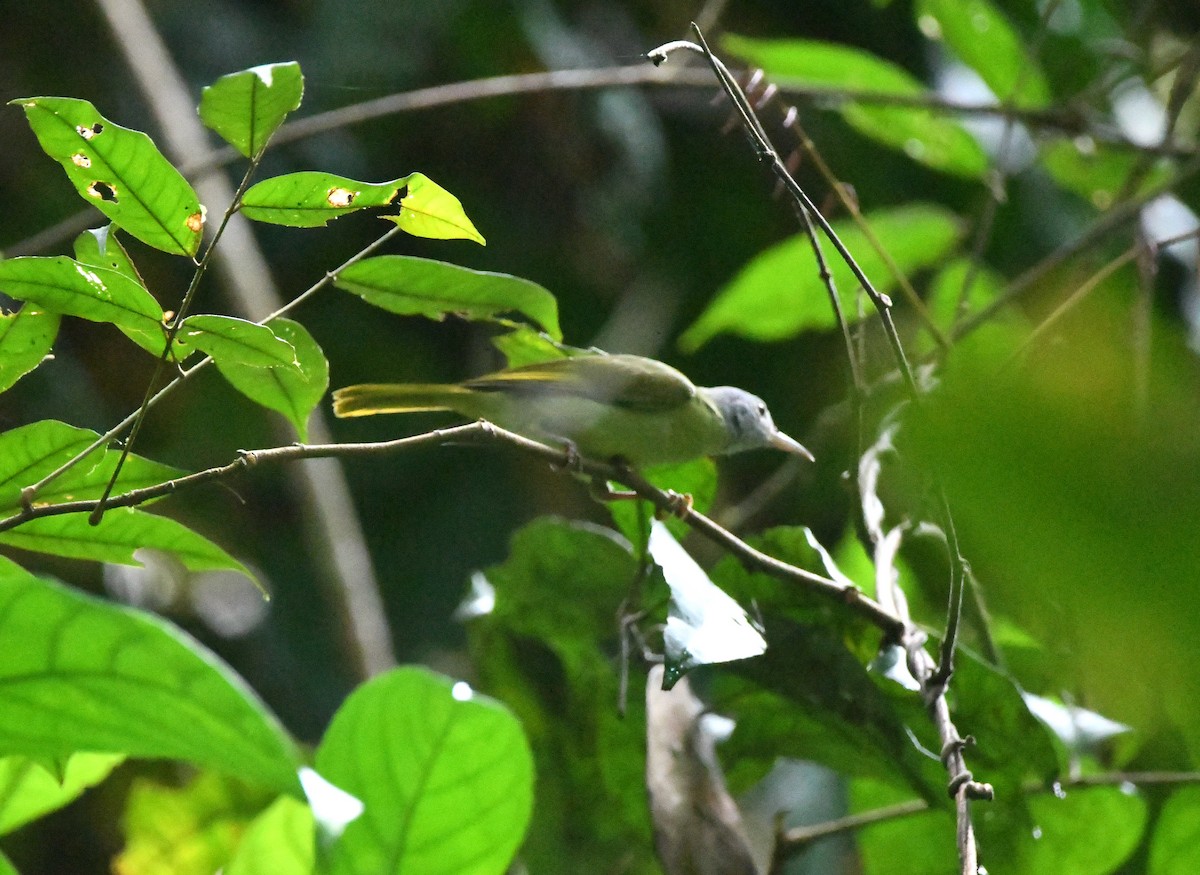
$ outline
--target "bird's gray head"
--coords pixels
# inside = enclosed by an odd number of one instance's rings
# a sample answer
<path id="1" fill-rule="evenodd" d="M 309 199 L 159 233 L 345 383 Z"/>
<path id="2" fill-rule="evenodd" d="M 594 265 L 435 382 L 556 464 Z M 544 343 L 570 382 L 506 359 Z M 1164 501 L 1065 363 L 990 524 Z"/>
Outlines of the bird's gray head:
<path id="1" fill-rule="evenodd" d="M 710 387 L 703 390 L 722 416 L 729 438 L 725 453 L 734 453 L 757 448 L 770 447 L 804 456 L 811 461 L 814 457 L 805 447 L 778 429 L 765 403 L 755 395 L 735 387 Z"/>

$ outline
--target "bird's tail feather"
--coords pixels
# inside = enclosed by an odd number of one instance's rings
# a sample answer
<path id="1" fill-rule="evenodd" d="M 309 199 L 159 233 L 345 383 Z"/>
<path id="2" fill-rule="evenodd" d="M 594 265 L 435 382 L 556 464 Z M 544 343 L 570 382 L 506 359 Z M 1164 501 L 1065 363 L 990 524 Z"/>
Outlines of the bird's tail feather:
<path id="1" fill-rule="evenodd" d="M 388 413 L 399 413 L 444 410 L 458 410 L 462 400 L 470 395 L 470 390 L 456 385 L 425 384 L 359 384 L 338 389 L 333 394 L 333 407 L 336 417 L 352 417 Z"/>

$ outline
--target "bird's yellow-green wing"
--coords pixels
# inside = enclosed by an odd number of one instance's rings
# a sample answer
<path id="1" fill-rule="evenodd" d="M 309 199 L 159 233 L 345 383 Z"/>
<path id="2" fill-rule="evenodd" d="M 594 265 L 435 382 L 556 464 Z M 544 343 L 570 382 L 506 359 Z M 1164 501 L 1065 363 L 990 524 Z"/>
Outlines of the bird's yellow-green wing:
<path id="1" fill-rule="evenodd" d="M 505 370 L 464 382 L 463 387 L 482 392 L 503 392 L 536 396 L 561 395 L 585 398 L 624 409 L 646 412 L 668 411 L 688 403 L 696 394 L 696 387 L 679 371 L 655 360 L 633 355 L 591 355 L 556 360 Z"/>

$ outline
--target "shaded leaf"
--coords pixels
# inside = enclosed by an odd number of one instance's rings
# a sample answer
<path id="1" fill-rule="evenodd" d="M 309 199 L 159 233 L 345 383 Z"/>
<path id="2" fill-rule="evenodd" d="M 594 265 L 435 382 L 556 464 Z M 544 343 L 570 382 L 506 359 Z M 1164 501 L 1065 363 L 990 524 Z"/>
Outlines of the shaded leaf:
<path id="1" fill-rule="evenodd" d="M 199 114 L 202 121 L 246 157 L 255 157 L 266 147 L 268 141 L 290 112 L 299 107 L 303 96 L 304 82 L 298 62 L 288 62 L 262 65 L 223 76 L 202 90 Z"/>
<path id="2" fill-rule="evenodd" d="M 316 753 L 316 767 L 325 778 L 365 802 L 365 814 L 350 824 L 329 852 L 331 873 L 346 873 L 479 875 L 504 872 L 524 837 L 532 806 L 533 767 L 530 751 L 519 723 L 504 706 L 444 677 L 419 668 L 400 668 L 376 677 L 356 689 L 337 712 Z"/>
<path id="3" fill-rule="evenodd" d="M 168 786 L 146 779 L 136 780 L 129 791 L 122 818 L 125 845 L 113 864 L 113 870 L 121 875 L 210 875 L 219 871 L 231 858 L 250 820 L 260 813 L 274 795 L 261 788 L 250 787 L 229 776 L 210 771 L 200 773 L 182 787 Z"/>
<path id="4" fill-rule="evenodd" d="M 0 533 L 0 542 L 23 549 L 65 557 L 140 566 L 134 554 L 138 549 L 156 549 L 174 556 L 187 568 L 194 571 L 224 569 L 241 572 L 254 581 L 248 569 L 217 545 L 173 519 L 149 514 L 134 508 L 114 508 L 107 511 L 99 525 L 90 525 L 86 514 L 67 514 L 37 518 Z"/>
<path id="5" fill-rule="evenodd" d="M 150 246 L 176 255 L 193 256 L 199 248 L 205 215 L 194 190 L 162 154 L 146 134 L 123 127 L 104 118 L 91 103 L 80 99 L 56 97 L 33 97 L 9 102 L 21 106 L 44 152 L 59 161 L 82 198 L 99 209 L 122 229 Z"/>
<path id="6" fill-rule="evenodd" d="M 295 427 L 302 442 L 307 441 L 307 422 L 312 411 L 322 398 L 328 386 L 329 367 L 323 352 L 311 334 L 299 323 L 279 317 L 267 325 L 275 336 L 290 344 L 295 352 L 295 364 L 271 366 L 264 368 L 244 364 L 228 359 L 215 361 L 217 368 L 233 387 L 255 402 L 283 414 Z"/>
<path id="7" fill-rule="evenodd" d="M 534 322 L 554 340 L 561 340 L 556 300 L 550 292 L 536 283 L 505 274 L 477 271 L 443 262 L 409 256 L 387 255 L 362 260 L 340 272 L 335 278 L 336 285 L 361 297 L 370 304 L 400 315 L 420 315 L 439 320 L 450 314 L 486 320 L 508 312 L 519 312 Z"/>
<path id="8" fill-rule="evenodd" d="M 118 752 L 134 756 L 179 759 L 231 773 L 282 792 L 298 793 L 299 754 L 288 736 L 257 696 L 218 658 L 181 630 L 152 615 L 106 602 L 31 575 L 7 559 L 0 559 L 0 638 L 22 642 L 0 661 L 0 750 L 40 758 L 62 758 L 79 751 Z"/>
<path id="9" fill-rule="evenodd" d="M 458 198 L 421 173 L 413 173 L 407 179 L 407 192 L 400 202 L 401 214 L 383 217 L 393 221 L 406 232 L 415 236 L 436 239 L 468 239 L 486 246 L 485 240 L 467 216 Z"/>
<path id="10" fill-rule="evenodd" d="M 231 862 L 223 869 L 223 875 L 311 875 L 315 865 L 314 823 L 311 809 L 303 803 L 288 796 L 282 796 L 248 826 Z"/>
<path id="11" fill-rule="evenodd" d="M 195 350 L 199 350 L 210 356 L 216 361 L 261 368 L 275 366 L 297 367 L 296 352 L 290 343 L 276 335 L 270 327 L 234 317 L 210 314 L 199 314 L 185 318 L 176 336 L 174 346 L 181 360 Z"/>
<path id="12" fill-rule="evenodd" d="M 0 509 L 16 510 L 20 505 L 20 490 L 37 482 L 84 450 L 100 437 L 96 432 L 52 420 L 43 420 L 0 433 Z M 36 503 L 46 504 L 85 499 L 98 498 L 109 481 L 120 451 L 101 449 L 47 485 L 37 496 Z M 115 493 L 152 485 L 181 476 L 184 471 L 129 453 L 116 484 Z"/>
<path id="13" fill-rule="evenodd" d="M 815 257 L 807 238 L 799 234 L 772 247 L 755 257 L 721 290 L 700 317 L 684 332 L 679 342 L 682 349 L 692 352 L 719 333 L 730 332 L 751 339 L 769 341 L 790 338 L 805 330 L 830 328 L 836 325 L 826 288 L 819 275 Z M 864 218 L 900 270 L 907 274 L 939 262 L 955 246 L 962 233 L 956 216 L 938 205 L 916 203 L 867 213 Z M 887 295 L 896 282 L 862 231 L 848 218 L 832 223 L 835 231 L 879 291 Z M 848 267 L 840 260 L 831 256 L 830 268 L 848 320 L 859 310 L 854 304 L 859 287 Z"/>
<path id="14" fill-rule="evenodd" d="M 838 44 L 804 40 L 757 40 L 730 34 L 724 37 L 723 45 L 732 53 L 763 69 L 770 81 L 911 99 L 930 95 L 924 86 L 899 66 L 862 50 Z M 849 101 L 839 104 L 839 110 L 846 122 L 864 135 L 886 146 L 902 151 L 915 161 L 939 170 L 961 176 L 980 178 L 988 168 L 986 155 L 975 139 L 953 119 L 920 107 Z"/>
<path id="15" fill-rule="evenodd" d="M 59 314 L 42 309 L 35 305 L 27 304 L 14 313 L 0 312 L 0 392 L 7 391 L 23 376 L 36 368 L 42 362 L 52 349 L 58 330 L 60 319 Z"/>
<path id="16" fill-rule="evenodd" d="M 857 849 L 861 859 L 863 875 L 959 875 L 958 854 L 955 842 L 955 821 L 952 811 L 935 809 L 922 811 L 900 818 L 891 818 L 865 827 L 857 832 Z M 862 813 L 912 801 L 912 794 L 906 789 L 874 779 L 856 778 L 849 782 L 851 808 L 854 813 Z"/>
<path id="17" fill-rule="evenodd" d="M 1151 842 L 1147 872 L 1151 875 L 1189 875 L 1200 868 L 1200 787 L 1193 786 L 1179 789 L 1168 798 L 1159 813 Z"/>
<path id="18" fill-rule="evenodd" d="M 1135 170 L 1142 167 L 1142 158 L 1137 152 L 1117 149 L 1085 138 L 1077 138 L 1073 140 L 1058 139 L 1043 144 L 1040 149 L 1041 163 L 1060 187 L 1086 198 L 1096 209 L 1107 210 L 1125 188 Z M 1134 191 L 1143 191 L 1162 184 L 1170 177 L 1171 163 L 1164 159 L 1153 164 Z"/>
<path id="19" fill-rule="evenodd" d="M 68 804 L 89 788 L 101 782 L 125 758 L 119 754 L 78 753 L 69 757 L 61 774 L 53 774 L 32 759 L 19 756 L 0 757 L 0 834 L 5 834 L 27 823 Z"/>
<path id="20" fill-rule="evenodd" d="M 64 256 L 51 257 L 19 257 L 0 261 L 0 291 L 14 298 L 31 302 L 49 311 L 95 321 L 114 324 L 136 343 L 154 354 L 160 353 L 164 343 L 162 307 L 145 288 L 121 272 L 79 262 Z"/>
<path id="21" fill-rule="evenodd" d="M 330 221 L 344 215 L 368 208 L 387 206 L 393 202 L 410 177 L 405 177 L 381 183 L 366 183 L 323 172 L 304 171 L 266 179 L 252 186 L 243 196 L 240 209 L 243 214 L 256 221 L 303 228 L 324 226 Z"/>
<path id="22" fill-rule="evenodd" d="M 1004 14 L 988 0 L 919 0 L 915 9 L 921 28 L 926 34 L 945 41 L 961 61 L 976 71 L 998 99 L 1004 103 L 1026 108 L 1047 107 L 1051 101 L 1051 92 L 1037 61 L 1027 49 L 1026 43 Z"/>
<path id="23" fill-rule="evenodd" d="M 656 466 L 641 472 L 643 477 L 660 488 L 691 497 L 693 507 L 702 513 L 708 513 L 716 496 L 717 482 L 717 465 L 711 458 L 705 457 L 674 465 Z M 645 549 L 650 533 L 651 521 L 655 519 L 655 509 L 648 501 L 609 501 L 606 506 L 618 529 L 634 546 L 640 555 Z M 665 520 L 665 525 L 677 539 L 682 539 L 689 530 L 685 522 L 672 515 Z"/>

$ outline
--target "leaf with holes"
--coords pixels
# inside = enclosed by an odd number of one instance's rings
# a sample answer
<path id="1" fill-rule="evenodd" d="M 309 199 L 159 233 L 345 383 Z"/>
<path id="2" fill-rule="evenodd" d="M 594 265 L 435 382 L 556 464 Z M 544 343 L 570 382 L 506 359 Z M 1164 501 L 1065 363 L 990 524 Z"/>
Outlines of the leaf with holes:
<path id="1" fill-rule="evenodd" d="M 141 347 L 154 354 L 159 354 L 163 347 L 163 310 L 152 295 L 136 281 L 118 271 L 79 262 L 64 256 L 50 257 L 20 257 L 0 261 L 0 291 L 14 298 L 31 302 L 47 310 L 99 322 L 112 323 Z"/>
<path id="2" fill-rule="evenodd" d="M 291 111 L 299 107 L 303 96 L 304 82 L 298 62 L 288 62 L 263 65 L 223 76 L 202 90 L 199 114 L 205 125 L 216 132 L 243 155 L 252 159 L 264 150 L 270 138 Z"/>
<path id="3" fill-rule="evenodd" d="M 176 336 L 174 349 L 181 359 L 199 349 L 218 362 L 227 362 L 260 368 L 276 366 L 297 367 L 296 352 L 290 343 L 278 336 L 267 326 L 232 317 L 209 314 L 200 314 L 185 318 Z"/>
<path id="4" fill-rule="evenodd" d="M 61 758 L 79 751 L 124 753 L 130 756 L 177 759 L 227 772 L 278 791 L 299 795 L 300 753 L 277 720 L 247 685 L 211 652 L 181 630 L 150 614 L 111 604 L 45 579 L 36 578 L 9 560 L 0 558 L 0 639 L 21 642 L 0 661 L 0 750 L 43 760 Z"/>
<path id="5" fill-rule="evenodd" d="M 36 368 L 50 352 L 57 334 L 60 320 L 59 314 L 51 312 L 31 304 L 27 304 L 15 313 L 0 312 L 0 392 L 7 391 L 22 377 Z"/>
<path id="6" fill-rule="evenodd" d="M 103 117 L 91 103 L 80 99 L 57 97 L 32 97 L 9 102 L 22 108 L 43 150 L 62 165 L 80 196 L 133 236 L 151 246 L 176 255 L 193 256 L 199 248 L 205 215 L 194 190 L 144 133 L 123 127 Z"/>
<path id="7" fill-rule="evenodd" d="M 338 217 L 364 209 L 387 206 L 393 203 L 409 177 L 381 183 L 366 183 L 323 172 L 304 171 L 266 179 L 251 187 L 243 196 L 240 208 L 243 214 L 256 221 L 295 227 L 319 227 Z"/>
<path id="8" fill-rule="evenodd" d="M 91 445 L 100 437 L 96 432 L 52 420 L 43 420 L 0 433 L 0 512 L 10 512 L 20 508 L 20 491 L 54 471 Z M 120 453 L 117 449 L 101 449 L 51 482 L 36 497 L 37 503 L 47 504 L 98 498 L 109 481 Z M 127 457 L 115 486 L 115 494 L 160 483 L 183 475 L 183 471 L 131 453 Z"/>
<path id="9" fill-rule="evenodd" d="M 532 808 L 533 778 L 532 755 L 519 722 L 504 706 L 444 677 L 420 668 L 400 668 L 376 677 L 356 689 L 338 711 L 318 748 L 315 765 L 322 776 L 365 803 L 365 812 L 348 826 L 329 852 L 331 874 L 369 872 L 381 875 L 481 875 L 505 872 L 523 838 Z"/>
<path id="10" fill-rule="evenodd" d="M 401 211 L 397 216 L 384 216 L 413 236 L 437 239 L 467 239 L 486 246 L 485 240 L 467 216 L 458 198 L 421 173 L 413 173 L 408 177 L 406 194 L 400 201 Z"/>
<path id="11" fill-rule="evenodd" d="M 561 340 L 556 299 L 548 290 L 533 282 L 505 274 L 478 271 L 438 261 L 408 256 L 393 255 L 369 258 L 354 264 L 337 274 L 334 281 L 337 286 L 361 297 L 370 304 L 400 315 L 420 315 L 439 320 L 450 314 L 477 320 L 491 320 L 504 313 L 517 311 L 529 318 L 556 341 Z"/>
<path id="12" fill-rule="evenodd" d="M 312 411 L 323 397 L 328 386 L 329 366 L 321 348 L 306 329 L 299 323 L 281 318 L 269 322 L 269 327 L 278 337 L 291 344 L 295 352 L 295 364 L 271 366 L 264 368 L 251 366 L 227 359 L 216 361 L 218 370 L 234 388 L 258 404 L 283 414 L 296 428 L 301 441 L 307 441 L 307 422 Z"/>

